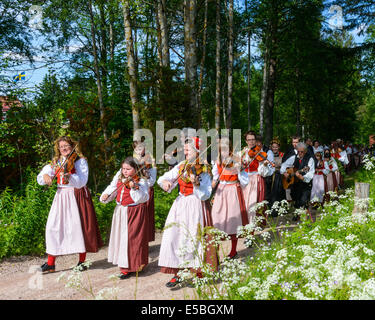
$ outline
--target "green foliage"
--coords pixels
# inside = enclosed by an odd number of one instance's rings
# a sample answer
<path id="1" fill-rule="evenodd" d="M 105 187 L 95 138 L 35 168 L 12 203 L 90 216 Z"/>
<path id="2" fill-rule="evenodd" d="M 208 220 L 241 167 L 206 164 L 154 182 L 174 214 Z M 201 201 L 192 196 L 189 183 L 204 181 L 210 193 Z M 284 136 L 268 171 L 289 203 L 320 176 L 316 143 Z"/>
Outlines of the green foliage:
<path id="1" fill-rule="evenodd" d="M 178 195 L 178 191 L 176 187 L 171 193 L 168 193 L 164 191 L 157 185 L 155 185 L 154 188 L 155 213 L 155 228 L 161 231 L 164 227 L 164 225 L 170 209 L 174 201 Z"/>

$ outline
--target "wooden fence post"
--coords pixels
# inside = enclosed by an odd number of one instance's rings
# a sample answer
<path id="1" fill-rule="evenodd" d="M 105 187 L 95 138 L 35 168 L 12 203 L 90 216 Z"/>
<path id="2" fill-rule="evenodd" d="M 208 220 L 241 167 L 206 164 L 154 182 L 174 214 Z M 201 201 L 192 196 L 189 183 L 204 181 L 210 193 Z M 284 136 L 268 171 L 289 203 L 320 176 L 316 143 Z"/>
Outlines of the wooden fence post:
<path id="1" fill-rule="evenodd" d="M 368 202 L 370 185 L 369 183 L 365 183 L 355 182 L 355 202 L 352 214 L 366 214 L 366 213 L 368 209 Z"/>

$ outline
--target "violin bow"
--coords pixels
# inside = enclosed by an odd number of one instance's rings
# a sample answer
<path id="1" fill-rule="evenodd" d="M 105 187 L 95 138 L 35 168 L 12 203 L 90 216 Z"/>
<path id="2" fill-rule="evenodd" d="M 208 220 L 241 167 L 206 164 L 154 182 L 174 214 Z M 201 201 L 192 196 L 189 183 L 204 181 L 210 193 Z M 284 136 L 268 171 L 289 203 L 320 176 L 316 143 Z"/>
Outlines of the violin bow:
<path id="1" fill-rule="evenodd" d="M 79 143 L 77 143 L 72 150 L 66 159 L 65 159 L 63 163 L 57 171 L 52 178 L 51 182 L 52 181 L 53 183 L 53 181 L 58 174 L 59 174 L 61 170 L 65 165 L 65 164 L 69 159 L 75 150 L 78 144 Z"/>

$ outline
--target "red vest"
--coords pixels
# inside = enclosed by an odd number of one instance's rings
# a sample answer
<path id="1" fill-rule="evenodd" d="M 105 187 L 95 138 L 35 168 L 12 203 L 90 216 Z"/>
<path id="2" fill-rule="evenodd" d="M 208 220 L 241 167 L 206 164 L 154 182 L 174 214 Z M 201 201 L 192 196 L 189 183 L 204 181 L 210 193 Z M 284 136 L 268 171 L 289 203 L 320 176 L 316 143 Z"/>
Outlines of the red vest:
<path id="1" fill-rule="evenodd" d="M 233 175 L 231 172 L 226 169 L 225 170 L 223 174 L 222 175 L 223 169 L 223 165 L 216 164 L 218 169 L 218 172 L 220 177 L 220 181 L 238 181 L 238 174 Z"/>
<path id="2" fill-rule="evenodd" d="M 192 183 L 190 182 L 186 182 L 180 177 L 178 180 L 180 191 L 180 193 L 186 196 L 193 194 L 193 188 L 194 188 Z M 182 164 L 179 169 L 181 170 L 179 171 L 183 170 L 184 165 Z"/>
<path id="3" fill-rule="evenodd" d="M 64 179 L 63 175 L 64 169 L 63 171 L 62 167 L 59 173 L 58 174 L 57 173 L 60 167 L 57 167 L 55 170 L 55 175 L 57 174 L 57 179 L 57 184 L 64 184 L 64 182 L 68 182 Z M 74 168 L 69 172 L 67 173 L 72 174 L 76 173 L 76 169 Z"/>
<path id="4" fill-rule="evenodd" d="M 121 204 L 122 206 L 126 206 L 130 204 L 134 203 L 134 202 L 130 195 L 130 191 L 131 189 L 126 188 L 123 184 L 120 188 L 120 185 L 123 183 L 119 180 L 117 184 L 117 188 L 118 188 L 117 192 L 117 196 L 116 198 L 117 202 Z"/>

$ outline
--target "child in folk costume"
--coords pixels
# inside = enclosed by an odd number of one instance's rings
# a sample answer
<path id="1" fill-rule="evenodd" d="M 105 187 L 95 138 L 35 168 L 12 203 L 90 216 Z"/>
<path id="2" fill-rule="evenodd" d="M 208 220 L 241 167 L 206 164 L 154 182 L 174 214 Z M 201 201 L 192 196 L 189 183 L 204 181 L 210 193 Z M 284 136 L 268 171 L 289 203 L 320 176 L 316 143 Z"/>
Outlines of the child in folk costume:
<path id="1" fill-rule="evenodd" d="M 325 167 L 329 169 L 329 173 L 327 175 L 327 191 L 332 191 L 337 192 L 338 188 L 338 182 L 340 178 L 340 174 L 336 160 L 332 157 L 329 148 L 324 149 L 324 154 L 323 158 L 325 163 Z"/>
<path id="2" fill-rule="evenodd" d="M 161 176 L 157 182 L 161 188 L 169 193 L 179 184 L 179 195 L 175 200 L 168 214 L 165 224 L 166 227 L 163 234 L 161 243 L 159 259 L 159 264 L 162 273 L 174 274 L 174 277 L 165 285 L 168 287 L 173 287 L 180 281 L 177 272 L 187 267 L 196 272 L 199 277 L 199 270 L 205 258 L 201 243 L 197 241 L 198 231 L 199 227 L 212 226 L 212 221 L 207 201 L 211 194 L 211 178 L 207 171 L 207 167 L 203 166 L 200 174 L 196 173 L 195 165 L 199 156 L 201 141 L 198 137 L 193 137 L 185 141 L 184 152 L 186 159 Z M 206 259 L 216 268 L 214 259 L 211 255 Z"/>
<path id="3" fill-rule="evenodd" d="M 40 271 L 45 272 L 54 272 L 56 256 L 79 253 L 79 261 L 77 265 L 81 271 L 87 268 L 83 264 L 86 258 L 86 252 L 98 252 L 99 248 L 103 245 L 99 230 L 95 211 L 90 193 L 86 185 L 89 171 L 87 160 L 81 153 L 77 142 L 68 137 L 64 136 L 57 139 L 54 146 L 55 156 L 51 164 L 44 166 L 42 170 L 37 177 L 37 182 L 41 185 L 52 185 L 56 176 L 57 190 L 48 217 L 46 227 L 46 251 L 48 255 L 48 261 L 40 267 Z"/>
<path id="4" fill-rule="evenodd" d="M 250 131 L 245 134 L 245 138 L 247 145 L 242 151 L 242 161 L 249 176 L 249 182 L 243 189 L 244 197 L 250 223 L 256 215 L 255 205 L 265 200 L 266 193 L 264 177 L 270 176 L 274 173 L 274 169 L 267 160 L 267 156 L 264 157 L 262 149 L 256 144 L 256 132 Z"/>
<path id="5" fill-rule="evenodd" d="M 327 186 L 327 181 L 326 176 L 327 176 L 329 172 L 329 168 L 326 162 L 323 160 L 321 152 L 317 152 L 316 151 L 315 156 L 317 160 L 317 164 L 315 168 L 315 172 L 312 183 L 312 188 L 311 193 L 310 200 L 313 204 L 317 202 L 316 201 L 317 199 L 320 204 L 323 204 L 324 200 L 324 196 L 327 191 L 328 191 Z"/>
<path id="6" fill-rule="evenodd" d="M 146 153 L 145 143 L 136 140 L 133 144 L 134 151 L 133 156 L 137 162 L 143 176 L 147 179 L 147 183 L 149 188 L 148 192 L 149 194 L 149 199 L 146 204 L 148 215 L 147 221 L 148 225 L 149 242 L 154 241 L 155 239 L 155 222 L 154 199 L 154 185 L 156 181 L 157 171 L 155 161 L 150 153 Z"/>
<path id="7" fill-rule="evenodd" d="M 248 184 L 249 180 L 247 172 L 241 168 L 241 158 L 233 155 L 233 151 L 230 145 L 229 139 L 220 139 L 219 159 L 215 162 L 212 170 L 213 178 L 212 186 L 217 188 L 214 198 L 211 213 L 214 227 L 228 234 L 231 239 L 231 250 L 228 257 L 232 259 L 237 255 L 237 242 L 238 240 L 236 236 L 238 227 L 247 225 L 249 223 L 242 188 Z"/>
<path id="8" fill-rule="evenodd" d="M 122 164 L 120 176 L 116 174 L 110 185 L 105 189 L 100 198 L 100 202 L 107 203 L 115 199 L 117 204 L 113 216 L 108 251 L 108 261 L 119 266 L 121 272 L 119 276 L 121 280 L 129 277 L 133 273 L 141 271 L 148 263 L 148 242 L 149 238 L 147 221 L 148 217 L 147 209 L 145 204 L 149 198 L 148 193 L 148 185 L 146 180 L 139 176 L 139 167 L 133 157 L 127 157 Z"/>

